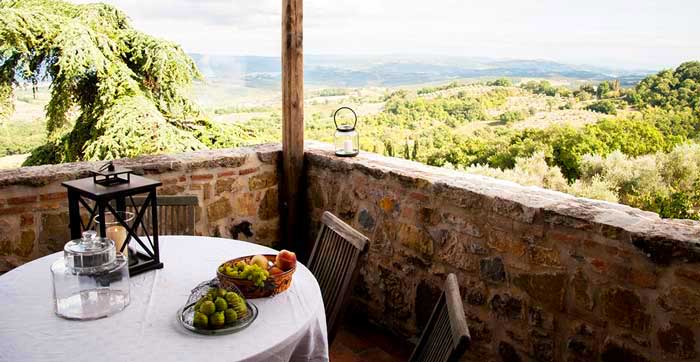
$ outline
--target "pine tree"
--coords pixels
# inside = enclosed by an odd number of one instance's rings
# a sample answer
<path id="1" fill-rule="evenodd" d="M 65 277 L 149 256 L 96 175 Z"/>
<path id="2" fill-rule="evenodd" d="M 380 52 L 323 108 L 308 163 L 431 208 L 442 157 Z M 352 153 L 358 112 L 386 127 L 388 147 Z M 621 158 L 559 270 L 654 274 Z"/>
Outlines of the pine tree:
<path id="1" fill-rule="evenodd" d="M 132 157 L 143 154 L 191 151 L 233 142 L 231 138 L 205 118 L 188 93 L 193 81 L 201 76 L 194 63 L 177 44 L 150 36 L 132 28 L 126 15 L 110 5 L 100 4 L 77 5 L 58 0 L 0 0 L 0 121 L 12 114 L 12 86 L 19 78 L 35 83 L 40 80 L 49 80 L 51 96 L 46 109 L 47 143 L 34 150 L 24 165 Z"/>

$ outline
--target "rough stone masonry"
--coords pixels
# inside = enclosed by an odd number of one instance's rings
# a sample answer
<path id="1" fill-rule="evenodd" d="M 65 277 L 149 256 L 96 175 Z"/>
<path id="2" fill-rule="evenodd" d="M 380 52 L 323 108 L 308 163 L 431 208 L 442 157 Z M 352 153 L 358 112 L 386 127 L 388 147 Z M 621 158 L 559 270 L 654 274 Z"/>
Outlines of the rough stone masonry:
<path id="1" fill-rule="evenodd" d="M 354 290 L 353 311 L 406 336 L 414 336 L 426 324 L 447 272 L 457 273 L 473 342 L 464 360 L 497 361 L 700 361 L 700 223 L 682 220 L 662 220 L 655 214 L 617 204 L 578 198 L 565 194 L 366 153 L 352 159 L 337 159 L 330 148 L 316 144 L 307 147 L 306 160 L 308 192 L 306 202 L 312 217 L 311 237 L 324 210 L 333 212 L 370 238 L 370 248 L 361 262 L 360 281 Z"/>
<path id="2" fill-rule="evenodd" d="M 158 195 L 197 195 L 199 204 L 195 214 L 195 231 L 197 235 L 204 235 L 228 237 L 270 245 L 279 240 L 278 187 L 279 170 L 278 163 L 281 148 L 277 145 L 265 145 L 256 147 L 227 150 L 203 151 L 173 155 L 147 156 L 134 159 L 117 160 L 115 164 L 133 169 L 135 173 L 159 180 L 164 184 L 158 190 Z M 97 168 L 105 162 L 84 162 L 21 168 L 16 170 L 0 171 L 0 273 L 37 258 L 63 249 L 63 245 L 69 240 L 67 200 L 66 189 L 60 185 L 62 181 L 89 176 L 89 171 Z"/>

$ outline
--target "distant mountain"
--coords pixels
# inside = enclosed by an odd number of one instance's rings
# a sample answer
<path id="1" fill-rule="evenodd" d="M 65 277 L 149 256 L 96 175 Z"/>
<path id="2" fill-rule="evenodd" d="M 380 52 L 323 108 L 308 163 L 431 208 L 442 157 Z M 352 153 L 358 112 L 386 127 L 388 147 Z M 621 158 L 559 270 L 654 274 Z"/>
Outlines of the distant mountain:
<path id="1" fill-rule="evenodd" d="M 631 86 L 656 70 L 635 70 L 613 69 L 591 66 L 577 66 L 543 60 L 498 60 L 483 58 L 440 57 L 418 56 L 357 56 L 305 55 L 305 81 L 311 85 L 359 87 L 368 86 L 397 86 L 433 82 L 447 81 L 462 78 L 500 77 L 527 78 L 568 78 L 580 80 L 599 81 L 609 79 L 619 79 L 623 86 Z M 207 80 L 216 82 L 221 81 L 258 88 L 278 87 L 280 79 L 280 59 L 276 57 L 190 54 Z"/>

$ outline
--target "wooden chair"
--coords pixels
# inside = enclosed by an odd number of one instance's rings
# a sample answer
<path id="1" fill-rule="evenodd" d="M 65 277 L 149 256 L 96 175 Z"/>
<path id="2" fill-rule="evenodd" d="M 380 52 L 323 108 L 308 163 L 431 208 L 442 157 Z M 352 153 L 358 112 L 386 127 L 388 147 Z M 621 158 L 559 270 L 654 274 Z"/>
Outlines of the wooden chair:
<path id="1" fill-rule="evenodd" d="M 440 296 L 428 322 L 422 333 L 419 341 L 409 361 L 414 362 L 424 361 L 447 362 L 458 361 L 466 351 L 470 343 L 471 339 L 467 325 L 458 283 L 455 274 L 449 274 L 445 282 L 444 289 Z"/>
<path id="2" fill-rule="evenodd" d="M 158 212 L 158 230 L 160 235 L 194 235 L 195 231 L 195 209 L 198 204 L 198 200 L 197 196 L 191 195 L 185 195 L 181 196 L 157 196 Z M 149 228 L 151 216 L 150 210 L 144 214 L 143 222 L 147 226 L 149 235 L 153 233 Z M 136 206 L 141 207 L 145 201 L 145 197 L 134 197 L 133 199 Z M 129 211 L 134 212 L 132 207 L 128 207 Z M 131 201 L 127 199 L 127 206 Z"/>
<path id="3" fill-rule="evenodd" d="M 308 267 L 318 281 L 322 294 L 326 315 L 329 345 L 331 344 L 336 334 L 356 274 L 355 270 L 360 256 L 367 246 L 369 239 L 329 212 L 324 212 L 321 219 L 322 226 L 319 232 L 308 263 Z"/>

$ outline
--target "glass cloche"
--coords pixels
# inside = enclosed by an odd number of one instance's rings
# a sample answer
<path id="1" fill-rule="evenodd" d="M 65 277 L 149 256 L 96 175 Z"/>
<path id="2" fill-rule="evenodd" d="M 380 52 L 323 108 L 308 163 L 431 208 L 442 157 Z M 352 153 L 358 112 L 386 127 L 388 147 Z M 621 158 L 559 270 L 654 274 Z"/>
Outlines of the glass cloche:
<path id="1" fill-rule="evenodd" d="M 85 231 L 82 238 L 68 242 L 65 246 L 63 259 L 56 261 L 51 267 L 53 282 L 55 314 L 68 319 L 85 320 L 97 319 L 110 316 L 122 310 L 128 305 L 130 300 L 128 261 L 121 253 L 117 252 L 113 241 L 105 238 L 97 237 L 96 231 Z"/>

